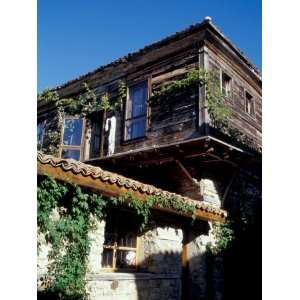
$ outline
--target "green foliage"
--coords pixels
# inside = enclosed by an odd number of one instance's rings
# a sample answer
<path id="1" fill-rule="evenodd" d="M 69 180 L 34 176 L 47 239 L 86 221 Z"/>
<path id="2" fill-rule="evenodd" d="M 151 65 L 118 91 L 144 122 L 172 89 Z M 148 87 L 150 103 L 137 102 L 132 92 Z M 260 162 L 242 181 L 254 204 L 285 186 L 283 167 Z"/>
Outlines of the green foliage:
<path id="1" fill-rule="evenodd" d="M 189 90 L 192 88 L 196 88 L 200 81 L 199 74 L 198 70 L 194 69 L 185 74 L 183 78 L 179 80 L 175 80 L 166 84 L 162 86 L 162 88 L 157 91 L 156 90 L 150 98 L 149 101 L 152 105 L 157 104 L 162 104 L 165 102 L 172 102 L 176 98 L 173 96 L 180 92 Z"/>
<path id="2" fill-rule="evenodd" d="M 184 202 L 176 196 L 170 197 L 166 197 L 160 194 L 153 195 L 149 196 L 143 201 L 133 196 L 129 193 L 118 197 L 111 198 L 113 205 L 125 205 L 135 211 L 137 215 L 141 217 L 142 219 L 140 226 L 141 232 L 145 228 L 148 222 L 151 215 L 151 211 L 150 208 L 153 207 L 164 208 L 177 211 L 177 212 L 190 215 L 193 219 L 195 218 L 194 213 L 196 206 L 192 204 Z"/>
<path id="3" fill-rule="evenodd" d="M 233 225 L 231 221 L 227 221 L 224 223 L 213 223 L 212 228 L 212 234 L 215 240 L 215 242 L 213 243 L 209 243 L 207 246 L 207 250 L 214 255 L 219 255 L 221 254 L 228 249 L 235 238 L 234 235 Z"/>
<path id="4" fill-rule="evenodd" d="M 52 248 L 49 254 L 49 270 L 44 282 L 48 290 L 57 294 L 62 299 L 83 299 L 86 297 L 85 282 L 85 276 L 87 268 L 87 257 L 89 253 L 90 243 L 88 236 L 88 232 L 92 229 L 94 224 L 91 220 L 91 215 L 100 220 L 103 216 L 103 212 L 106 202 L 101 196 L 91 193 L 83 192 L 80 187 L 60 182 L 48 177 L 43 177 L 38 183 L 38 191 L 37 198 L 38 208 L 37 219 L 39 231 L 44 233 L 46 241 L 50 243 Z M 54 208 L 58 211 L 59 217 L 57 218 L 53 217 Z"/>
<path id="5" fill-rule="evenodd" d="M 49 216 L 52 211 L 56 206 L 60 199 L 67 193 L 67 189 L 66 185 L 62 183 L 57 183 L 53 178 L 48 178 L 47 180 L 43 180 L 40 182 L 38 182 L 37 193 L 37 222 L 41 231 L 46 232 L 49 225 L 50 220 Z"/>
<path id="6" fill-rule="evenodd" d="M 58 92 L 53 90 L 47 89 L 38 95 L 38 101 L 44 100 L 45 101 L 54 103 L 57 107 L 65 109 L 72 115 L 78 114 L 83 116 L 87 116 L 91 114 L 100 110 L 111 110 L 115 111 L 119 108 L 123 100 L 126 96 L 127 91 L 125 82 L 123 80 L 119 80 L 117 84 L 118 84 L 118 94 L 115 101 L 112 100 L 107 92 L 100 96 L 99 100 L 94 91 L 90 89 L 87 83 L 83 83 L 84 91 L 78 98 L 60 98 Z"/>
<path id="7" fill-rule="evenodd" d="M 152 203 L 146 199 L 145 201 L 142 201 L 133 196 L 131 193 L 128 193 L 118 197 L 113 197 L 112 196 L 111 201 L 114 206 L 126 206 L 132 209 L 136 212 L 136 214 L 142 218 L 140 226 L 140 232 L 144 229 L 148 222 L 151 212 L 150 213 L 150 208 L 152 205 Z"/>
<path id="8" fill-rule="evenodd" d="M 208 109 L 213 126 L 214 126 L 220 129 L 224 126 L 228 126 L 228 121 L 232 113 L 231 109 L 225 105 L 224 96 L 222 92 L 220 87 L 219 74 L 213 71 L 203 71 L 199 73 L 202 73 L 202 81 L 205 85 L 205 94 L 206 98 L 205 101 L 205 105 Z"/>
<path id="9" fill-rule="evenodd" d="M 220 78 L 218 72 L 195 68 L 189 71 L 179 80 L 175 80 L 164 85 L 150 97 L 149 101 L 151 105 L 162 105 L 165 109 L 167 105 L 172 106 L 178 95 L 182 96 L 182 93 L 190 92 L 200 85 L 205 87 L 205 99 L 203 105 L 203 107 L 207 108 L 211 120 L 212 126 L 230 138 L 232 142 L 246 145 L 252 147 L 253 145 L 253 140 L 237 129 L 231 126 L 230 122 L 230 118 L 232 115 L 232 109 L 226 105 L 224 99 L 224 95 L 221 90 L 220 85 Z"/>
<path id="10" fill-rule="evenodd" d="M 59 101 L 59 95 L 57 91 L 46 88 L 45 90 L 38 94 L 38 101 L 45 101 L 46 103 L 51 102 L 55 102 Z"/>
<path id="11" fill-rule="evenodd" d="M 118 197 L 112 197 L 109 201 L 98 195 L 87 191 L 83 191 L 80 187 L 58 181 L 48 177 L 38 177 L 37 200 L 37 220 L 39 231 L 43 233 L 47 242 L 52 246 L 49 256 L 48 274 L 44 280 L 44 284 L 49 291 L 59 295 L 61 299 L 84 299 L 86 296 L 86 287 L 85 277 L 87 269 L 87 259 L 90 248 L 90 241 L 88 235 L 89 231 L 93 229 L 95 224 L 93 220 L 102 219 L 104 215 L 104 210 L 108 204 L 115 206 L 125 206 L 135 211 L 137 215 L 141 217 L 140 231 L 143 231 L 148 222 L 151 215 L 151 207 L 155 206 L 163 208 L 173 209 L 179 212 L 186 213 L 192 215 L 195 209 L 194 205 L 185 203 L 176 197 L 169 198 L 159 194 L 153 196 L 149 196 L 143 201 L 133 196 L 129 193 Z"/>
<path id="12" fill-rule="evenodd" d="M 148 197 L 148 201 L 150 201 L 152 205 L 163 208 L 171 209 L 184 214 L 189 214 L 194 218 L 193 214 L 196 208 L 194 204 L 188 203 L 183 201 L 177 197 L 175 196 L 169 197 L 165 197 L 162 195 L 153 195 L 155 196 L 150 196 Z"/>
<path id="13" fill-rule="evenodd" d="M 118 86 L 116 97 L 111 97 L 107 92 L 98 97 L 96 95 L 94 91 L 90 89 L 87 83 L 83 83 L 84 91 L 78 98 L 60 98 L 59 93 L 54 90 L 47 89 L 38 95 L 38 101 L 44 101 L 47 103 L 51 103 L 57 107 L 57 118 L 58 120 L 56 128 L 48 128 L 45 132 L 43 145 L 38 146 L 40 151 L 57 156 L 59 153 L 59 148 L 63 126 L 63 122 L 65 113 L 72 115 L 76 115 L 84 117 L 88 117 L 92 114 L 98 111 L 105 110 L 103 111 L 109 110 L 116 111 L 121 108 L 122 102 L 126 97 L 127 89 L 124 80 L 119 80 L 117 84 Z"/>
<path id="14" fill-rule="evenodd" d="M 187 91 L 200 86 L 205 86 L 205 93 L 206 97 L 204 105 L 207 107 L 212 120 L 215 126 L 219 126 L 223 124 L 224 121 L 227 121 L 231 114 L 231 110 L 225 105 L 224 100 L 224 96 L 221 91 L 220 86 L 218 74 L 215 72 L 202 69 L 192 69 L 185 74 L 182 79 L 176 80 L 166 84 L 158 91 L 154 92 L 153 96 L 149 99 L 152 104 L 158 103 L 160 104 L 164 102 L 172 101 L 175 99 L 174 95 L 183 91 Z"/>

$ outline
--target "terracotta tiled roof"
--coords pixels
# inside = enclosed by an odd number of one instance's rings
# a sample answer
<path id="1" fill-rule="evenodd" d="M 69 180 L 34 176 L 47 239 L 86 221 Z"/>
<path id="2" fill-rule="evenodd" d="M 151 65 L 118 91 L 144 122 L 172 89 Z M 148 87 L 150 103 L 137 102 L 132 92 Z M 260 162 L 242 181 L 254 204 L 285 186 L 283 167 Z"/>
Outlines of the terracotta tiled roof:
<path id="1" fill-rule="evenodd" d="M 85 183 L 84 185 L 92 188 L 97 187 L 97 181 L 100 182 L 105 183 L 108 188 L 113 188 L 113 190 L 120 194 L 126 192 L 133 192 L 137 195 L 142 195 L 144 199 L 148 196 L 153 195 L 160 195 L 169 198 L 174 197 L 188 203 L 195 204 L 198 212 L 200 213 L 195 215 L 205 219 L 217 219 L 221 221 L 226 218 L 227 214 L 224 210 L 218 208 L 208 203 L 201 201 L 197 201 L 181 195 L 162 190 L 151 185 L 142 183 L 115 173 L 103 170 L 99 167 L 94 166 L 77 161 L 73 159 L 68 159 L 58 158 L 51 155 L 47 155 L 40 152 L 37 153 L 38 169 L 38 174 L 47 174 L 63 180 L 71 182 L 74 181 L 74 174 L 77 180 L 74 182 L 79 184 L 84 183 L 84 178 L 90 178 L 89 184 Z M 63 176 L 58 174 L 55 170 L 56 168 L 65 173 Z M 68 173 L 73 175 L 71 176 L 67 176 Z M 90 185 L 92 181 L 95 185 Z M 203 216 L 201 216 L 201 212 L 203 212 Z"/>

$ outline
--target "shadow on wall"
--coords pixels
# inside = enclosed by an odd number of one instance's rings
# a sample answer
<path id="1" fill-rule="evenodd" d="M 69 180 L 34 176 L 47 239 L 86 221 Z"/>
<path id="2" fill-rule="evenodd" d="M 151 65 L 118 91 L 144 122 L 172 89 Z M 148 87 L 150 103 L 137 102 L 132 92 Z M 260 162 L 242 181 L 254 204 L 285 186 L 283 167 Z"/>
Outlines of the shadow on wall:
<path id="1" fill-rule="evenodd" d="M 182 267 L 182 253 L 173 250 L 158 252 L 144 257 L 139 272 L 131 273 L 118 272 L 90 274 L 88 283 L 89 299 L 94 300 L 195 300 L 230 300 L 234 299 L 257 300 L 261 299 L 261 218 L 258 218 L 258 222 L 243 231 L 239 231 L 236 239 L 230 248 L 219 256 L 214 256 L 207 252 L 201 250 L 201 244 L 194 244 L 195 250 L 191 255 L 186 267 Z M 184 236 L 184 242 L 192 243 L 200 232 L 205 236 L 209 227 L 203 225 L 199 227 L 191 227 L 194 232 Z M 60 299 L 58 294 L 38 292 L 38 300 L 53 300 Z M 258 206 L 258 215 L 261 210 Z"/>
<path id="2" fill-rule="evenodd" d="M 185 299 L 214 300 L 241 299 L 246 300 L 261 299 L 261 292 L 260 263 L 253 247 L 247 250 L 250 241 L 242 246 L 238 245 L 224 256 L 214 257 L 208 254 L 203 254 L 190 260 L 188 264 L 199 266 L 199 260 L 201 269 L 196 272 L 193 270 L 186 279 L 187 286 L 182 280 L 181 274 L 171 273 L 119 273 L 105 274 L 105 279 L 103 276 L 95 275 L 90 278 L 89 285 L 91 294 L 89 299 L 102 300 L 106 300 L 110 299 L 117 300 L 176 300 Z M 162 256 L 164 256 L 163 260 L 174 261 L 180 260 L 180 253 L 169 254 L 162 253 L 149 257 L 150 260 L 158 262 L 162 260 Z M 37 300 L 57 300 L 61 298 L 56 294 L 49 292 L 39 292 Z M 245 252 L 239 254 L 240 250 Z"/>
<path id="3" fill-rule="evenodd" d="M 87 299 L 94 300 L 181 300 L 181 254 L 177 252 L 173 252 L 163 252 L 152 255 L 142 262 L 142 265 L 149 264 L 152 272 L 147 272 L 142 268 L 137 272 L 110 272 L 91 274 L 88 277 L 87 288 L 89 295 Z M 39 291 L 37 295 L 37 300 L 59 300 L 61 299 L 57 293 Z M 78 299 L 70 298 L 67 300 L 80 300 Z"/>

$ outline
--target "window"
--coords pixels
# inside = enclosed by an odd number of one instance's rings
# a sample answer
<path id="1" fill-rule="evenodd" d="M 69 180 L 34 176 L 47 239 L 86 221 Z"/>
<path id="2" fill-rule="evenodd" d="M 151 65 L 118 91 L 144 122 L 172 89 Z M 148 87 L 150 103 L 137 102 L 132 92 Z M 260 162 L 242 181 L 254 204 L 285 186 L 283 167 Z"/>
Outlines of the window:
<path id="1" fill-rule="evenodd" d="M 61 157 L 64 158 L 72 158 L 78 160 L 80 160 L 81 156 L 81 146 L 83 131 L 84 124 L 83 119 L 67 117 L 64 121 L 64 126 L 62 143 L 61 148 Z"/>
<path id="2" fill-rule="evenodd" d="M 101 134 L 102 128 L 103 116 L 101 112 L 100 112 L 93 115 L 90 120 L 91 124 L 91 132 L 90 151 L 90 158 L 95 158 L 100 156 L 100 154 L 101 148 L 100 150 L 101 144 Z"/>
<path id="3" fill-rule="evenodd" d="M 102 260 L 102 268 L 107 269 L 119 270 L 117 269 L 135 270 L 137 266 L 137 247 L 138 237 L 137 239 L 138 225 L 139 223 L 135 215 L 129 212 L 120 210 L 121 211 L 111 210 L 107 215 L 105 229 L 105 237 L 103 249 Z"/>
<path id="4" fill-rule="evenodd" d="M 44 135 L 45 127 L 45 123 L 43 120 L 42 122 L 38 122 L 37 127 L 37 147 L 39 151 L 42 148 Z"/>
<path id="5" fill-rule="evenodd" d="M 230 97 L 231 95 L 231 85 L 232 81 L 230 76 L 229 76 L 224 72 L 222 70 L 221 75 L 221 86 L 223 95 L 228 96 L 226 97 Z"/>
<path id="6" fill-rule="evenodd" d="M 254 109 L 254 101 L 253 96 L 251 96 L 246 90 L 245 95 L 245 107 L 246 105 L 245 109 L 248 114 L 254 116 L 255 112 Z"/>
<path id="7" fill-rule="evenodd" d="M 129 87 L 129 90 L 126 108 L 125 129 L 125 140 L 129 140 L 145 136 L 147 115 L 148 86 L 147 81 Z"/>

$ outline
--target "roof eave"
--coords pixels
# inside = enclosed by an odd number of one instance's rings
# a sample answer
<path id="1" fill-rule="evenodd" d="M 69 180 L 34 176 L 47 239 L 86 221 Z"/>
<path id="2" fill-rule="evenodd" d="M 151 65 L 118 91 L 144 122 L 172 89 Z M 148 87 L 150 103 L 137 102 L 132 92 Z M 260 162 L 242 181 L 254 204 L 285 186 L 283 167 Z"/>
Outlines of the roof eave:
<path id="1" fill-rule="evenodd" d="M 142 201 L 146 200 L 149 195 L 154 195 L 158 192 L 169 196 L 173 195 L 186 199 L 184 200 L 194 202 L 194 200 L 158 189 L 153 186 L 141 183 L 119 175 L 104 171 L 99 168 L 84 164 L 71 159 L 59 159 L 49 155 L 38 153 L 37 171 L 39 175 L 47 175 L 59 180 L 78 185 L 90 189 L 95 192 L 103 195 L 109 197 L 124 195 L 129 193 L 134 197 Z M 208 221 L 224 222 L 227 216 L 226 211 L 214 207 L 208 204 L 204 204 L 200 202 L 198 207 L 193 213 L 196 218 Z M 190 217 L 193 215 L 184 213 L 172 209 L 160 207 L 151 207 L 154 209 L 174 214 Z M 105 173 L 106 181 L 96 175 L 95 170 Z M 109 179 L 109 174 L 113 175 Z M 138 185 L 143 186 L 138 189 Z M 120 184 L 122 180 L 124 184 Z"/>

